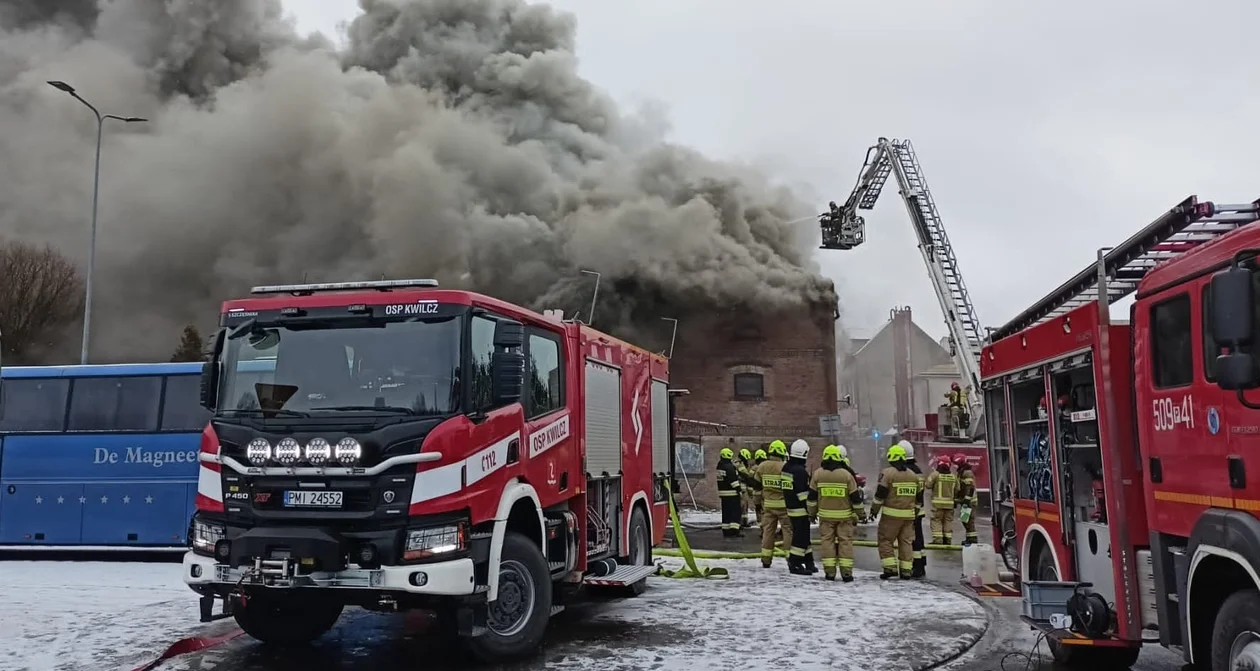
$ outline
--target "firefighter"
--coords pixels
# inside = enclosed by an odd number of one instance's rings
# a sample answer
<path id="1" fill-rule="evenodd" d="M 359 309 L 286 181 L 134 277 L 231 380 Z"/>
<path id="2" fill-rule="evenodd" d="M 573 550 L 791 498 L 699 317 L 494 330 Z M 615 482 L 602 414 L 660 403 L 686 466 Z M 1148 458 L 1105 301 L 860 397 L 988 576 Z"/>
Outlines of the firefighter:
<path id="1" fill-rule="evenodd" d="M 870 519 L 880 518 L 877 529 L 878 550 L 882 567 L 881 579 L 887 580 L 896 577 L 907 579 L 912 578 L 913 562 L 912 544 L 917 500 L 921 492 L 918 476 L 908 468 L 906 451 L 899 443 L 888 448 L 887 459 L 890 465 L 882 472 L 870 512 Z"/>
<path id="2" fill-rule="evenodd" d="M 759 483 L 753 471 L 753 454 L 748 448 L 740 449 L 739 458 L 736 463 L 742 490 L 741 505 L 741 527 L 751 526 L 754 522 L 748 520 L 748 513 L 755 510 L 753 498 L 755 489 L 759 488 Z M 759 514 L 755 521 L 759 523 Z"/>
<path id="3" fill-rule="evenodd" d="M 741 535 L 741 518 L 740 497 L 742 489 L 737 469 L 733 462 L 734 452 L 729 448 L 722 448 L 719 454 L 719 460 L 717 464 L 716 482 L 721 505 L 722 522 L 721 527 L 723 536 L 727 538 L 737 537 Z"/>
<path id="4" fill-rule="evenodd" d="M 927 476 L 925 483 L 926 494 L 931 497 L 932 510 L 930 523 L 933 542 L 937 544 L 950 544 L 952 540 L 952 528 L 958 488 L 958 478 L 952 471 L 951 459 L 944 455 L 934 460 L 934 471 Z"/>
<path id="5" fill-rule="evenodd" d="M 767 459 L 757 466 L 755 473 L 762 486 L 763 506 L 763 514 L 761 520 L 762 541 L 761 546 L 761 560 L 763 568 L 770 568 L 772 564 L 776 536 L 781 530 L 785 545 L 790 545 L 792 538 L 792 529 L 788 519 L 782 479 L 782 473 L 787 452 L 786 445 L 780 440 L 774 440 L 769 444 Z"/>
<path id="6" fill-rule="evenodd" d="M 958 482 L 957 498 L 960 509 L 960 519 L 965 532 L 964 546 L 978 543 L 975 516 L 978 505 L 978 496 L 975 481 L 975 477 L 969 461 L 965 455 L 958 453 L 953 458 L 954 464 L 957 470 Z"/>
<path id="7" fill-rule="evenodd" d="M 754 454 L 752 468 L 751 466 L 753 484 L 752 497 L 756 524 L 760 524 L 764 513 L 762 485 L 756 471 L 757 467 L 767 459 L 767 452 L 763 449 L 757 449 Z"/>
<path id="8" fill-rule="evenodd" d="M 821 467 L 815 470 L 810 480 L 809 505 L 810 518 L 818 518 L 821 541 L 821 554 L 824 576 L 828 580 L 835 580 L 838 567 L 842 582 L 852 582 L 854 559 L 853 543 L 856 523 L 865 522 L 865 512 L 862 506 L 862 493 L 850 469 L 846 467 L 842 446 L 829 445 L 823 449 Z"/>
<path id="9" fill-rule="evenodd" d="M 949 391 L 945 394 L 952 432 L 955 437 L 962 436 L 962 417 L 967 411 L 967 401 L 966 392 L 962 390 L 958 382 L 953 382 Z"/>
<path id="10" fill-rule="evenodd" d="M 920 468 L 915 460 L 914 447 L 909 441 L 903 439 L 898 444 L 905 450 L 907 468 L 917 476 L 920 493 L 915 502 L 915 515 L 913 523 L 913 543 L 912 547 L 913 561 L 912 578 L 923 578 L 926 574 L 925 538 L 923 532 L 923 519 L 926 515 L 923 505 L 924 476 Z"/>
<path id="11" fill-rule="evenodd" d="M 800 575 L 809 575 L 817 572 L 812 551 L 810 527 L 807 503 L 810 489 L 809 484 L 810 476 L 806 462 L 810 448 L 806 441 L 798 439 L 791 445 L 788 463 L 783 467 L 781 480 L 791 532 L 791 540 L 785 532 L 784 546 L 789 548 L 788 564 L 790 573 Z"/>

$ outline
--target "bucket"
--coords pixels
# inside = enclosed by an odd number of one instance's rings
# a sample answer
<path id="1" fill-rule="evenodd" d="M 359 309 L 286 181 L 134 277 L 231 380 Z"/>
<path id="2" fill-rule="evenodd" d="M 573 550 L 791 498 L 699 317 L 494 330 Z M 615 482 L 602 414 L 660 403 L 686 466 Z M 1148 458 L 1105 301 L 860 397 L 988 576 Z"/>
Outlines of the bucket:
<path id="1" fill-rule="evenodd" d="M 963 576 L 968 578 L 973 575 L 978 575 L 985 584 L 993 584 L 1000 581 L 998 565 L 998 557 L 991 545 L 983 544 L 973 544 L 962 547 Z"/>

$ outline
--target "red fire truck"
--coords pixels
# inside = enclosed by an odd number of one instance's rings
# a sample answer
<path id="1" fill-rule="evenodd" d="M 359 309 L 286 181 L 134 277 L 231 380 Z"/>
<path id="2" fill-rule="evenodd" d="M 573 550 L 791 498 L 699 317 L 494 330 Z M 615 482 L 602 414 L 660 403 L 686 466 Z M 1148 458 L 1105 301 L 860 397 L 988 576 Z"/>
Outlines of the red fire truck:
<path id="1" fill-rule="evenodd" d="M 1156 642 L 1179 651 L 1197 668 L 1225 671 L 1260 668 L 1260 477 L 1247 477 L 1247 464 L 1260 461 L 1260 407 L 1242 391 L 1260 386 L 1254 354 L 1260 242 L 1260 203 L 1219 205 L 1191 196 L 1119 246 L 1099 251 L 1097 261 L 993 334 L 981 358 L 993 482 L 1012 481 L 1026 621 L 1046 632 L 1054 657 L 1075 667 L 1120 669 L 1135 662 L 1140 644 Z M 1112 304 L 1136 293 L 1128 321 L 1111 319 Z"/>
<path id="2" fill-rule="evenodd" d="M 433 280 L 392 281 L 255 287 L 250 298 L 227 301 L 202 380 L 202 403 L 214 413 L 201 442 L 198 493 L 183 568 L 184 581 L 201 596 L 203 621 L 231 614 L 246 633 L 264 642 L 299 643 L 314 640 L 332 627 L 347 604 L 385 611 L 417 608 L 435 611 L 438 625 L 464 642 L 475 656 L 491 661 L 520 657 L 536 651 L 551 616 L 563 609 L 564 599 L 586 585 L 641 593 L 665 528 L 672 449 L 667 360 L 550 312 L 540 314 L 477 293 L 439 289 Z M 223 614 L 213 614 L 216 599 L 223 601 Z"/>

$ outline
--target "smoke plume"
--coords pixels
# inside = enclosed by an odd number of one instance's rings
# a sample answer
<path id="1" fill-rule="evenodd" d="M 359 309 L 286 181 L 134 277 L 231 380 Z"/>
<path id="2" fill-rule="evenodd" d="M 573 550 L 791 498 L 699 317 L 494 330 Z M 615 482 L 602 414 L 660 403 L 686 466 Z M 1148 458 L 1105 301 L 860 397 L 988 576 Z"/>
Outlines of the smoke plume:
<path id="1" fill-rule="evenodd" d="M 597 325 L 621 334 L 665 329 L 658 318 L 701 310 L 773 310 L 834 301 L 833 288 L 809 264 L 812 229 L 787 223 L 813 213 L 809 204 L 746 167 L 721 163 L 662 141 L 654 116 L 625 113 L 576 72 L 574 17 L 520 0 L 364 0 L 341 52 L 321 36 L 302 37 L 273 0 L 0 0 L 0 237 L 53 244 L 79 263 L 86 262 L 96 124 L 89 109 L 44 82 L 64 79 L 103 113 L 146 117 L 148 123 L 105 122 L 94 317 L 95 354 L 107 360 L 166 357 L 184 323 L 213 324 L 220 302 L 260 283 L 430 277 L 540 309 L 587 310 L 594 284 L 583 268 L 602 273 Z"/>

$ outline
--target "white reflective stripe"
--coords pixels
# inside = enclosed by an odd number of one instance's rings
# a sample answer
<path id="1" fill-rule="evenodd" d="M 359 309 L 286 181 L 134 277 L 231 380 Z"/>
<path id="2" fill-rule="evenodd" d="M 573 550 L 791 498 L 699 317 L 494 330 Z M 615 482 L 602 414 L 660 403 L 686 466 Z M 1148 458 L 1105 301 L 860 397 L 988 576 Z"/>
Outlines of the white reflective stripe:
<path id="1" fill-rule="evenodd" d="M 414 481 L 411 499 L 411 504 L 427 501 L 458 492 L 463 488 L 463 470 L 466 462 L 462 461 L 417 473 Z"/>
<path id="2" fill-rule="evenodd" d="M 223 502 L 222 483 L 220 473 L 213 471 L 204 464 L 199 465 L 198 486 L 198 493 L 212 500 Z"/>
<path id="3" fill-rule="evenodd" d="M 518 455 L 520 432 L 516 432 L 503 438 L 481 451 L 468 458 L 465 462 L 467 469 L 467 485 L 471 485 L 507 465 L 508 449 L 511 442 L 518 441 Z"/>

